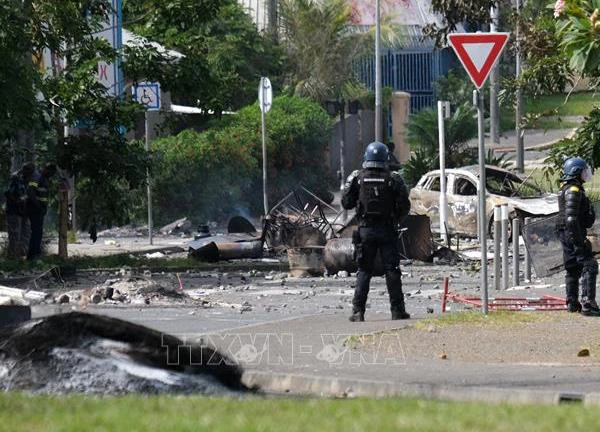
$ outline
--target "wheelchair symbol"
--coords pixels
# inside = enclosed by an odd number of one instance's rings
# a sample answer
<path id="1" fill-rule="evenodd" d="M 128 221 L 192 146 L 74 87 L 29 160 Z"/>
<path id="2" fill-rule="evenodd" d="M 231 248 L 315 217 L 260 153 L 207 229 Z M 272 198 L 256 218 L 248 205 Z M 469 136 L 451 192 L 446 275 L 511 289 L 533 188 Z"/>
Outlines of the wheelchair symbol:
<path id="1" fill-rule="evenodd" d="M 153 101 L 152 97 L 148 93 L 148 89 L 143 88 L 143 93 L 140 98 L 140 102 L 145 105 L 150 105 Z"/>

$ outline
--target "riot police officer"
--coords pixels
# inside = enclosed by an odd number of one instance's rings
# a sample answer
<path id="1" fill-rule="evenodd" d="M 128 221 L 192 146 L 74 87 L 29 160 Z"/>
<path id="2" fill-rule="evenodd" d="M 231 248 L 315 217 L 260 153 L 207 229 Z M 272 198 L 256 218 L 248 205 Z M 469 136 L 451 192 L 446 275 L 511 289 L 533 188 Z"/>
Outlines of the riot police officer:
<path id="1" fill-rule="evenodd" d="M 342 198 L 342 206 L 346 209 L 357 208 L 357 215 L 359 222 L 359 228 L 354 234 L 355 257 L 358 267 L 357 279 L 353 302 L 353 311 L 349 321 L 364 321 L 364 315 L 376 254 L 380 251 L 385 271 L 385 278 L 390 300 L 392 319 L 407 319 L 411 316 L 406 312 L 399 265 L 399 254 L 397 244 L 397 224 L 409 214 L 410 206 L 407 187 L 399 173 L 390 171 L 388 149 L 386 145 L 380 142 L 373 142 L 367 146 L 361 171 L 356 170 L 347 178 Z"/>
<path id="2" fill-rule="evenodd" d="M 567 304 L 569 312 L 578 312 L 587 316 L 600 316 L 600 310 L 595 300 L 596 292 L 596 280 L 598 272 L 598 264 L 593 255 L 590 242 L 586 237 L 588 228 L 592 226 L 595 220 L 595 212 L 584 190 L 583 183 L 590 180 L 592 176 L 590 167 L 582 158 L 572 157 L 564 161 L 562 182 L 559 193 L 559 220 L 557 224 L 558 235 L 563 249 L 563 259 L 566 272 L 565 280 Z M 579 300 L 579 280 L 581 276 L 582 291 L 581 304 Z"/>

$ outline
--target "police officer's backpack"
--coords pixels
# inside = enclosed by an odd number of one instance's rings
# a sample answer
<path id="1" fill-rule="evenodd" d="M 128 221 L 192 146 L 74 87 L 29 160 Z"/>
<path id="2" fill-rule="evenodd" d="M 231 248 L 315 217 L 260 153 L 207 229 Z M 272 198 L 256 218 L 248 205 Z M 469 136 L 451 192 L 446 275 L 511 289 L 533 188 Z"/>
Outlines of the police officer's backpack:
<path id="1" fill-rule="evenodd" d="M 389 170 L 362 170 L 359 179 L 360 184 L 359 199 L 361 214 L 362 217 L 369 217 L 386 219 L 391 216 L 394 208 L 394 200 L 391 175 Z"/>

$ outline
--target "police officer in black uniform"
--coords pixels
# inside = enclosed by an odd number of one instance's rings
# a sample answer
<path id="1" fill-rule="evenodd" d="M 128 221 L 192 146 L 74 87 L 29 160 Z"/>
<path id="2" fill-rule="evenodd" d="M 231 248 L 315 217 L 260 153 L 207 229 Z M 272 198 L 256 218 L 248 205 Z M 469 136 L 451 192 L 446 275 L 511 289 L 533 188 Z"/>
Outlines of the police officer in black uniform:
<path id="1" fill-rule="evenodd" d="M 342 198 L 342 206 L 346 209 L 357 208 L 357 215 L 359 222 L 359 228 L 354 234 L 353 240 L 358 268 L 357 281 L 353 301 L 353 312 L 349 321 L 364 321 L 364 316 L 370 281 L 373 271 L 375 258 L 378 250 L 380 251 L 385 271 L 386 283 L 390 299 L 392 319 L 407 319 L 411 316 L 406 312 L 399 265 L 399 254 L 397 244 L 398 236 L 396 226 L 409 214 L 410 206 L 407 187 L 399 173 L 390 171 L 388 149 L 386 145 L 380 142 L 373 142 L 367 146 L 364 156 L 363 169 L 352 173 L 346 181 Z"/>
<path id="2" fill-rule="evenodd" d="M 557 224 L 557 232 L 563 248 L 563 257 L 566 274 L 565 280 L 566 288 L 567 305 L 570 312 L 578 312 L 587 316 L 600 316 L 600 310 L 595 300 L 596 292 L 596 280 L 598 272 L 598 264 L 593 255 L 590 242 L 586 237 L 588 228 L 592 226 L 595 220 L 595 212 L 584 190 L 583 183 L 590 180 L 592 175 L 589 165 L 582 159 L 578 157 L 573 157 L 566 160 L 564 164 L 562 181 L 559 193 L 559 220 Z M 578 299 L 579 293 L 579 280 L 581 276 L 582 293 L 581 304 Z"/>

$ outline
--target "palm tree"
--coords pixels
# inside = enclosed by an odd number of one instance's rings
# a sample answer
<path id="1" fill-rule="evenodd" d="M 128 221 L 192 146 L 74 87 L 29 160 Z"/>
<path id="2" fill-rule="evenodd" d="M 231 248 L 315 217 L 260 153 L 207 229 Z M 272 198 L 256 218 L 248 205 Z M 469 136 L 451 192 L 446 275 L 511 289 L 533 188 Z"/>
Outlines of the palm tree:
<path id="1" fill-rule="evenodd" d="M 290 81 L 296 95 L 307 96 L 321 103 L 328 99 L 344 97 L 348 88 L 355 88 L 356 82 L 353 72 L 353 63 L 359 56 L 368 52 L 372 38 L 370 33 L 359 32 L 350 22 L 351 9 L 346 0 L 281 0 L 280 7 L 282 26 L 282 43 L 286 48 L 288 57 L 292 67 Z"/>
<path id="2" fill-rule="evenodd" d="M 411 184 L 415 184 L 422 175 L 428 171 L 439 168 L 438 117 L 435 108 L 428 108 L 411 117 L 407 125 L 407 141 L 413 151 L 411 158 L 405 165 L 404 170 L 405 179 Z M 464 103 L 457 108 L 451 117 L 445 121 L 445 135 L 446 165 L 450 168 L 476 162 L 476 156 L 466 145 L 469 140 L 477 136 L 477 123 L 474 119 L 475 109 L 469 103 Z"/>

